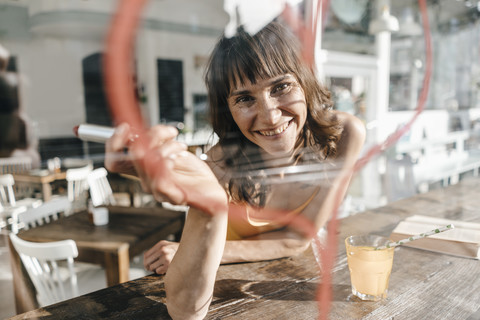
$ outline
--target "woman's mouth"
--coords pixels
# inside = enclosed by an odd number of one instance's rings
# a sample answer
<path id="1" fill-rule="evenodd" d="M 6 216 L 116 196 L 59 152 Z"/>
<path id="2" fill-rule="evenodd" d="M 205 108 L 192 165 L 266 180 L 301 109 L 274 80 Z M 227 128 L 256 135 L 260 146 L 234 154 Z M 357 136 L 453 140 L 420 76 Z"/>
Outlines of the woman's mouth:
<path id="1" fill-rule="evenodd" d="M 290 125 L 292 121 L 291 119 L 290 121 L 275 129 L 271 130 L 262 130 L 256 131 L 260 134 L 264 136 L 272 136 L 280 134 L 286 130 Z"/>

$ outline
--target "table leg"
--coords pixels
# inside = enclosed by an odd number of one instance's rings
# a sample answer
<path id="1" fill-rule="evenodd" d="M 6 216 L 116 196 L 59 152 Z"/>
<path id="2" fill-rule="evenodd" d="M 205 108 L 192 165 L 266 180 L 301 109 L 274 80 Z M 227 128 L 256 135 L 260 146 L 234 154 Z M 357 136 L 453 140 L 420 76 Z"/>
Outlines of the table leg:
<path id="1" fill-rule="evenodd" d="M 50 200 L 52 195 L 52 189 L 50 183 L 42 183 L 42 190 L 43 198 L 45 202 Z"/>
<path id="2" fill-rule="evenodd" d="M 111 286 L 128 281 L 129 281 L 129 269 L 130 265 L 129 256 L 129 249 L 128 244 L 119 248 L 117 252 L 109 252 L 105 253 L 105 268 L 107 283 L 108 286 Z"/>

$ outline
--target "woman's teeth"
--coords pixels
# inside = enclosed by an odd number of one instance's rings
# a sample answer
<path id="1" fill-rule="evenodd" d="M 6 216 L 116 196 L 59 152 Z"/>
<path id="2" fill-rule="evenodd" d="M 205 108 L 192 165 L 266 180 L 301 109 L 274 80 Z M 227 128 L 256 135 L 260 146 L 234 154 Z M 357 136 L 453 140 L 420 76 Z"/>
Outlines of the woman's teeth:
<path id="1" fill-rule="evenodd" d="M 291 122 L 288 122 L 286 123 L 280 127 L 274 130 L 263 131 L 259 131 L 260 134 L 264 136 L 271 136 L 276 135 L 281 133 L 287 129 L 290 123 Z"/>

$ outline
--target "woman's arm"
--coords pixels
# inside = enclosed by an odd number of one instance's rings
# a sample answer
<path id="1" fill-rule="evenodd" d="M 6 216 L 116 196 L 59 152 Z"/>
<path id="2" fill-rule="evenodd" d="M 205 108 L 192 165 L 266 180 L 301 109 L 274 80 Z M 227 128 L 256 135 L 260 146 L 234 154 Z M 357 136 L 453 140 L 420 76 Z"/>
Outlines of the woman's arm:
<path id="1" fill-rule="evenodd" d="M 186 220 L 181 242 L 168 270 L 165 277 L 165 286 L 168 312 L 173 319 L 203 319 L 207 313 L 212 297 L 216 274 L 225 244 L 227 220 L 227 212 L 217 212 L 213 215 L 208 215 L 195 209 L 191 209 Z"/>
<path id="2" fill-rule="evenodd" d="M 158 199 L 165 199 L 174 204 L 188 204 L 190 208 L 180 244 L 165 277 L 167 308 L 173 319 L 202 319 L 206 314 L 211 301 L 216 273 L 219 266 L 225 243 L 228 215 L 228 197 L 209 167 L 201 160 L 186 150 L 186 145 L 173 140 L 178 132 L 168 127 L 159 125 L 149 130 L 148 135 L 142 136 L 134 143 L 128 144 L 130 132 L 128 125 L 122 125 L 106 143 L 106 165 L 110 170 L 134 173 L 141 178 L 143 188 L 151 193 Z M 126 159 L 118 159 L 115 155 L 121 155 L 126 145 L 128 145 L 130 158 Z"/>
<path id="3" fill-rule="evenodd" d="M 301 236 L 297 233 L 284 228 L 283 230 L 274 231 L 247 238 L 243 240 L 227 240 L 225 246 L 221 262 L 222 264 L 259 261 L 275 259 L 292 256 L 302 253 L 308 247 L 310 243 L 309 239 Z M 178 249 L 180 243 L 162 240 L 157 243 L 144 254 L 144 265 L 145 269 L 158 274 L 163 274 L 167 272 Z"/>
<path id="4" fill-rule="evenodd" d="M 231 263 L 260 261 L 269 260 L 292 256 L 299 254 L 306 250 L 310 244 L 310 240 L 294 232 L 287 229 L 265 233 L 242 240 L 238 240 L 226 241 L 225 247 L 221 262 L 222 264 Z"/>

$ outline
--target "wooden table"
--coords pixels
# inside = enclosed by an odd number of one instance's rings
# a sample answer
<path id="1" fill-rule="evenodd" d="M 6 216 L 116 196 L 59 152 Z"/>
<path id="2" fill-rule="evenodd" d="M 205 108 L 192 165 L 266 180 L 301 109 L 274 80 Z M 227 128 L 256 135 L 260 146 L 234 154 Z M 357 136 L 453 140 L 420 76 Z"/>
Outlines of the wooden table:
<path id="1" fill-rule="evenodd" d="M 30 186 L 32 185 L 38 185 L 41 187 L 43 199 L 45 201 L 50 201 L 52 194 L 52 188 L 51 184 L 55 181 L 60 180 L 66 180 L 66 171 L 55 172 L 51 172 L 47 170 L 33 170 L 35 171 L 18 173 L 13 174 L 16 185 L 20 185 L 25 184 Z"/>
<path id="2" fill-rule="evenodd" d="M 140 208 L 109 206 L 109 224 L 104 226 L 93 226 L 88 220 L 88 212 L 79 212 L 42 226 L 23 231 L 18 234 L 22 239 L 36 242 L 53 241 L 72 239 L 76 242 L 79 253 L 77 260 L 104 265 L 108 286 L 112 286 L 129 280 L 129 272 L 130 258 L 140 254 L 161 240 L 174 233 L 178 241 L 181 234 L 185 216 L 184 212 L 168 210 L 163 208 Z M 31 302 L 27 301 L 28 306 L 22 307 L 25 290 L 30 290 L 19 272 L 14 272 L 14 287 L 17 305 L 17 309 L 30 310 Z M 16 261 L 17 271 L 20 261 L 18 255 L 11 260 Z"/>
<path id="3" fill-rule="evenodd" d="M 446 255 L 404 247 L 396 248 L 388 298 L 377 302 L 366 302 L 352 296 L 343 240 L 347 235 L 365 233 L 388 235 L 401 220 L 413 214 L 420 214 L 469 221 L 480 222 L 480 179 L 463 180 L 457 185 L 392 203 L 386 206 L 342 219 L 338 237 L 337 263 L 333 269 L 333 297 L 329 319 L 467 319 L 472 320 L 480 318 L 480 261 Z M 316 299 L 317 286 L 321 280 L 311 249 L 296 257 L 263 262 L 226 265 L 220 267 L 217 276 L 213 300 L 206 319 L 278 320 L 301 319 L 318 319 L 319 315 Z M 151 275 L 11 318 L 21 319 L 46 315 L 48 319 L 169 319 L 164 302 L 165 295 L 162 276 Z"/>

